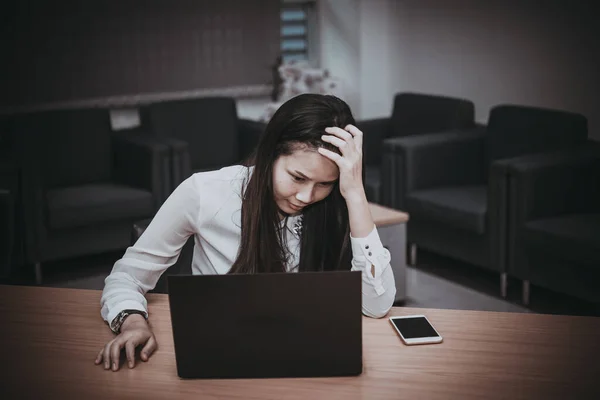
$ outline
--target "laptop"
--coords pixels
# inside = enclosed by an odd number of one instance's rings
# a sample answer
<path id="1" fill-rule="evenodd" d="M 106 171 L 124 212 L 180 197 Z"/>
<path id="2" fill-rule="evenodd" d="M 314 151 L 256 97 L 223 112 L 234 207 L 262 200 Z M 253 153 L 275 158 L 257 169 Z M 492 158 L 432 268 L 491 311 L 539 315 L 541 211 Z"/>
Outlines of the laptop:
<path id="1" fill-rule="evenodd" d="M 170 275 L 167 282 L 178 377 L 186 379 L 316 377 L 359 375 L 362 371 L 362 296 L 360 271 L 333 271 L 325 272 L 244 274 L 220 275 Z"/>

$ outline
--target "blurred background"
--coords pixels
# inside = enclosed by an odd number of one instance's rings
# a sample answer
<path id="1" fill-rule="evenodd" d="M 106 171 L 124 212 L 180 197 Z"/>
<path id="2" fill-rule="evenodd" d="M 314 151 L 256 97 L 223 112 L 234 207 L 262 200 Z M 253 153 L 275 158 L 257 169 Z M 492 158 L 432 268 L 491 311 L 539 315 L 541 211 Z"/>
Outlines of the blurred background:
<path id="1" fill-rule="evenodd" d="M 593 1 L 575 0 L 524 1 L 510 0 L 126 0 L 101 2 L 30 0 L 3 2 L 0 14 L 2 57 L 0 64 L 0 177 L 3 283 L 101 289 L 106 275 L 131 241 L 132 224 L 151 217 L 173 188 L 190 173 L 236 163 L 249 153 L 271 115 L 283 101 L 304 92 L 335 94 L 348 102 L 362 130 L 381 141 L 368 145 L 369 169 L 370 201 L 416 215 L 414 225 L 437 218 L 410 199 L 409 188 L 390 195 L 388 188 L 409 180 L 398 167 L 387 174 L 392 159 L 399 166 L 417 144 L 402 138 L 398 126 L 417 126 L 416 117 L 399 117 L 404 92 L 430 99 L 404 107 L 420 118 L 423 126 L 441 116 L 428 110 L 443 108 L 430 97 L 466 101 L 468 124 L 459 122 L 417 131 L 426 135 L 457 128 L 488 129 L 488 137 L 502 127 L 526 137 L 528 130 L 561 128 L 567 140 L 555 140 L 557 133 L 534 135 L 514 145 L 502 159 L 543 153 L 551 155 L 539 162 L 551 165 L 567 183 L 581 176 L 581 189 L 562 186 L 526 199 L 562 198 L 554 216 L 541 204 L 541 212 L 523 220 L 523 235 L 519 234 L 520 209 L 506 219 L 517 232 L 502 231 L 502 239 L 487 235 L 480 243 L 512 242 L 525 258 L 502 261 L 503 265 L 480 267 L 477 257 L 459 256 L 427 239 L 427 230 L 438 231 L 433 224 L 408 233 L 408 246 L 414 243 L 420 257 L 409 261 L 406 306 L 598 315 L 600 232 L 595 201 L 600 184 L 594 147 L 600 139 L 600 56 L 597 16 Z M 566 249 L 559 267 L 539 267 L 553 271 L 550 278 L 524 273 L 535 270 L 527 243 L 526 223 L 576 212 L 584 216 L 584 226 L 561 220 L 553 237 L 535 245 Z M 576 123 L 542 122 L 535 116 L 523 130 L 520 116 L 492 123 L 495 107 L 508 104 L 527 110 L 557 112 Z M 539 187 L 525 165 L 509 167 L 515 177 L 508 187 Z M 586 149 L 558 155 L 576 134 L 579 125 Z M 500 246 L 482 258 L 511 259 L 512 248 Z M 482 164 L 480 186 L 490 184 L 491 159 Z M 591 200 L 567 210 L 569 192 Z M 423 159 L 420 169 L 444 170 L 444 165 Z M 497 137 L 494 145 L 508 147 L 509 134 Z M 508 293 L 499 293 L 498 276 L 506 281 Z M 492 213 L 486 208 L 480 219 L 488 223 Z M 456 201 L 462 205 L 473 199 L 468 194 Z M 488 160 L 490 143 L 479 154 Z M 462 208 L 445 205 L 459 217 Z M 588 235 L 574 238 L 569 229 Z M 562 286 L 567 275 L 572 279 L 565 290 Z M 550 173 L 540 181 L 556 181 Z M 558 236 L 569 236 L 563 247 Z M 371 123 L 380 120 L 379 131 Z"/>

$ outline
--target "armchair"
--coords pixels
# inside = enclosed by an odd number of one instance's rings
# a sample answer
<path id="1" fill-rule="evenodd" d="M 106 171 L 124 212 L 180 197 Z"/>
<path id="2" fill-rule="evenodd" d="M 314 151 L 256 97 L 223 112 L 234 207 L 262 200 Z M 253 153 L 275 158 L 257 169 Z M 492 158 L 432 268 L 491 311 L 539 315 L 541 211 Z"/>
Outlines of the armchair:
<path id="1" fill-rule="evenodd" d="M 366 168 L 365 175 L 365 190 L 370 201 L 388 206 L 393 204 L 393 191 L 389 191 L 388 184 L 397 180 L 396 175 L 386 177 L 383 165 L 383 141 L 389 138 L 409 136 L 455 129 L 465 129 L 475 127 L 474 116 L 474 104 L 470 101 L 462 99 L 443 96 L 412 93 L 399 93 L 395 96 L 392 114 L 390 117 L 357 121 L 357 126 L 364 132 L 364 141 L 363 148 Z"/>
<path id="2" fill-rule="evenodd" d="M 52 260 L 121 249 L 129 247 L 131 226 L 135 220 L 153 216 L 165 194 L 165 178 L 168 171 L 168 149 L 165 145 L 120 133 L 111 133 L 108 110 L 96 109 L 79 109 L 40 112 L 14 117 L 13 134 L 18 143 L 18 152 L 23 166 L 22 201 L 22 217 L 25 228 L 25 263 L 35 264 L 35 280 L 41 284 L 42 276 L 41 263 Z"/>
<path id="3" fill-rule="evenodd" d="M 151 135 L 169 145 L 172 155 L 171 191 L 193 173 L 221 168 L 241 162 L 251 154 L 266 126 L 264 123 L 238 118 L 235 99 L 226 97 L 209 97 L 204 98 L 159 102 L 141 108 L 141 132 L 146 135 Z"/>
<path id="4" fill-rule="evenodd" d="M 596 303 L 600 303 L 598 284 L 600 280 L 600 237 L 600 146 L 597 142 L 590 145 L 511 165 L 509 229 L 508 242 L 508 271 L 510 275 L 522 280 L 523 304 L 529 304 L 530 294 L 530 283 Z"/>
<path id="5" fill-rule="evenodd" d="M 500 273 L 501 296 L 506 297 L 507 273 L 506 259 L 508 184 L 508 166 L 512 162 L 533 154 L 549 152 L 582 144 L 587 141 L 587 120 L 579 114 L 531 107 L 508 105 L 498 105 L 491 110 L 487 127 L 481 127 L 464 132 L 460 130 L 401 138 L 388 139 L 384 142 L 386 176 L 396 176 L 393 188 L 395 201 L 391 207 L 406 210 L 412 216 L 407 228 L 408 241 L 411 245 L 411 264 L 416 264 L 416 246 Z"/>

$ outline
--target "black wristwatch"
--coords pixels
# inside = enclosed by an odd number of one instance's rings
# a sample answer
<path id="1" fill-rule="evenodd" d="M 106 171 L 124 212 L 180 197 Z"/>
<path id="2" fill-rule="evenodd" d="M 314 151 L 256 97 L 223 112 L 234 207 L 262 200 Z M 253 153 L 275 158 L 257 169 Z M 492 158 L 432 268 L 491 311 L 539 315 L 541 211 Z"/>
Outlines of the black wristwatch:
<path id="1" fill-rule="evenodd" d="M 127 317 L 133 314 L 138 314 L 142 315 L 147 320 L 147 314 L 146 312 L 134 309 L 127 309 L 118 313 L 116 317 L 113 319 L 109 325 L 113 333 L 118 334 L 120 333 L 121 326 Z"/>

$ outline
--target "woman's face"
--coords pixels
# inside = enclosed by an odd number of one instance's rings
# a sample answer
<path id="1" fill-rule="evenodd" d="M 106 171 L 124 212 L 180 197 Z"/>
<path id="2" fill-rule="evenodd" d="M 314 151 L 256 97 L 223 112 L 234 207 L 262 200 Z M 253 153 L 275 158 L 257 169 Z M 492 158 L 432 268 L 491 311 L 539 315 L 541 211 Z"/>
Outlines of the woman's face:
<path id="1" fill-rule="evenodd" d="M 335 163 L 314 150 L 308 149 L 299 149 L 289 155 L 281 156 L 276 160 L 273 166 L 273 184 L 275 200 L 279 210 L 286 214 L 296 214 L 301 212 L 304 207 L 322 200 L 330 194 L 339 176 L 339 169 Z"/>

